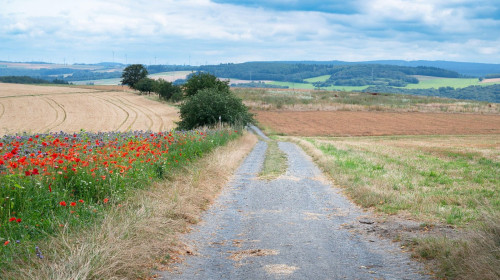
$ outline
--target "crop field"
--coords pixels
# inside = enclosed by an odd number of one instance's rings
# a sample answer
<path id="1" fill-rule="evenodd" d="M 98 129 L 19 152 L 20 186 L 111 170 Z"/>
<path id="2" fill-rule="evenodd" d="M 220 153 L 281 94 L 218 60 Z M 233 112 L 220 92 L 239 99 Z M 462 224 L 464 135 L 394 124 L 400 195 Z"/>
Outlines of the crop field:
<path id="1" fill-rule="evenodd" d="M 313 84 L 309 83 L 296 83 L 288 82 L 272 81 L 267 83 L 274 85 L 283 86 L 287 86 L 291 89 L 306 89 L 311 90 L 315 88 Z M 320 89 L 325 90 L 349 91 L 358 91 L 366 89 L 369 86 L 331 86 L 327 87 L 323 87 Z M 324 79 L 325 77 L 326 76 L 321 76 L 319 77 L 308 79 L 314 81 L 318 79 Z"/>
<path id="2" fill-rule="evenodd" d="M 0 135 L 26 132 L 31 133 L 40 133 L 60 131 L 75 132 L 82 130 L 89 131 L 117 131 L 140 130 L 167 131 L 175 127 L 175 123 L 178 119 L 178 109 L 132 93 L 120 88 L 112 87 L 107 91 L 104 86 L 97 89 L 62 86 L 38 86 L 0 83 Z"/>
<path id="3" fill-rule="evenodd" d="M 369 136 L 392 135 L 445 135 L 500 134 L 500 115 L 460 114 L 420 113 L 363 112 L 353 112 L 339 111 L 335 112 L 321 111 L 256 111 L 256 118 L 261 125 L 279 134 L 302 136 Z"/>
<path id="4" fill-rule="evenodd" d="M 106 79 L 90 80 L 76 81 L 72 81 L 73 84 L 78 85 L 87 85 L 91 84 L 96 85 L 117 85 L 121 84 L 121 78 L 109 78 L 111 79 Z"/>
<path id="5" fill-rule="evenodd" d="M 193 72 L 191 71 L 174 71 L 170 72 L 164 72 L 152 74 L 151 74 L 147 76 L 153 79 L 160 79 L 160 78 L 170 82 L 174 82 L 175 80 L 182 79 L 186 79 L 187 76 Z"/>
<path id="6" fill-rule="evenodd" d="M 410 89 L 424 89 L 445 87 L 462 88 L 470 86 L 484 86 L 496 84 L 498 82 L 481 82 L 476 78 L 440 78 L 436 77 L 416 76 L 419 80 L 419 84 L 409 84 L 403 88 Z"/>
<path id="7" fill-rule="evenodd" d="M 174 71 L 170 72 L 164 72 L 152 74 L 148 75 L 149 78 L 156 79 L 160 79 L 160 78 L 170 82 L 173 82 L 178 79 L 184 79 L 192 72 L 190 71 Z M 90 84 L 97 85 L 120 85 L 121 83 L 121 78 L 112 78 L 110 79 L 87 80 L 85 80 L 72 82 L 73 84 L 80 85 L 86 85 Z"/>
<path id="8" fill-rule="evenodd" d="M 322 75 L 324 76 L 320 76 L 306 79 L 303 80 L 309 83 L 319 82 L 323 82 L 327 80 L 332 76 L 330 75 Z"/>
<path id="9" fill-rule="evenodd" d="M 419 84 L 409 84 L 402 88 L 409 89 L 424 89 L 445 87 L 462 88 L 475 85 L 484 86 L 492 85 L 500 83 L 500 79 L 494 79 L 484 80 L 481 82 L 476 78 L 445 78 L 422 76 L 414 76 L 419 80 Z M 329 75 L 325 75 L 303 80 L 308 83 L 301 83 L 281 82 L 275 81 L 269 82 L 269 84 L 283 86 L 287 86 L 291 89 L 314 89 L 314 85 L 311 83 L 325 81 L 329 78 Z M 366 89 L 369 86 L 330 86 L 320 88 L 326 90 L 349 91 L 358 91 Z"/>

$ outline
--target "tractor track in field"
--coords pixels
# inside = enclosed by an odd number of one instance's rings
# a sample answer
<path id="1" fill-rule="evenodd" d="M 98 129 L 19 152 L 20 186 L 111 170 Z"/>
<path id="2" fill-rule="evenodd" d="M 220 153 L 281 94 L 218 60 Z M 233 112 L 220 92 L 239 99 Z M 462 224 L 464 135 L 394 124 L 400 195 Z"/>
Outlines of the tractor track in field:
<path id="1" fill-rule="evenodd" d="M 52 98 L 45 96 L 41 98 L 55 111 L 55 120 L 46 126 L 40 129 L 39 132 L 43 132 L 51 130 L 56 128 L 64 123 L 67 117 L 67 114 L 65 110 L 62 105 L 57 102 Z"/>

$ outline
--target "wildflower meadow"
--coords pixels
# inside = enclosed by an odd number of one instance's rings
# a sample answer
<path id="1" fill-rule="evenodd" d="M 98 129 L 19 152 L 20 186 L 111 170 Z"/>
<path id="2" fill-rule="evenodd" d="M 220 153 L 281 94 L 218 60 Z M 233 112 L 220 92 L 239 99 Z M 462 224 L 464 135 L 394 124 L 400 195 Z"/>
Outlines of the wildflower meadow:
<path id="1" fill-rule="evenodd" d="M 103 132 L 95 133 L 82 131 L 78 133 L 67 133 L 63 132 L 31 135 L 7 135 L 0 138 L 0 254 L 1 262 L 12 261 L 20 251 L 17 247 L 30 251 L 29 255 L 44 258 L 36 244 L 38 240 L 62 230 L 72 230 L 95 222 L 108 207 L 122 207 L 121 202 L 131 190 L 144 188 L 154 181 L 168 177 L 174 169 L 183 166 L 212 149 L 238 137 L 239 132 L 229 129 L 217 130 L 170 131 L 157 133 L 141 131 L 127 132 Z"/>

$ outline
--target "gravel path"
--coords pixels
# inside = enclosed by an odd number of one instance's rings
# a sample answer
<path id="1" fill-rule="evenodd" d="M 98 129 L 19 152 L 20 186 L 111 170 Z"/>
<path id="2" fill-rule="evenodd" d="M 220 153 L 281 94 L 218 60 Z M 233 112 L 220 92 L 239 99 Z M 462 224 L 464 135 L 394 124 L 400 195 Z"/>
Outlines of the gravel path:
<path id="1" fill-rule="evenodd" d="M 354 232 L 344 225 L 359 221 L 365 214 L 346 199 L 324 179 L 320 171 L 296 144 L 279 142 L 279 146 L 288 156 L 289 167 L 286 174 L 275 180 L 269 181 L 260 180 L 256 177 L 263 163 L 267 144 L 260 141 L 246 159 L 237 171 L 233 180 L 210 209 L 202 217 L 203 221 L 186 236 L 185 242 L 193 246 L 194 255 L 190 256 L 172 272 L 161 272 L 163 279 L 428 279 L 419 273 L 423 268 L 413 261 L 392 242 Z"/>

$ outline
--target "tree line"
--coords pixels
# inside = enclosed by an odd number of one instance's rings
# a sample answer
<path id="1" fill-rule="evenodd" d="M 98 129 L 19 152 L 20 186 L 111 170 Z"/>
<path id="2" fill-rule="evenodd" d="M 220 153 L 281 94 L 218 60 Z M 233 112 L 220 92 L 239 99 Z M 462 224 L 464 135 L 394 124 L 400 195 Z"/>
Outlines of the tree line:
<path id="1" fill-rule="evenodd" d="M 458 72 L 432 67 L 423 67 L 425 66 L 414 67 L 374 64 L 337 65 L 319 64 L 313 64 L 265 62 L 250 62 L 246 63 L 234 64 L 233 63 L 214 65 L 200 66 L 199 70 L 208 72 L 218 77 L 231 78 L 235 78 L 245 80 L 269 80 L 302 83 L 304 79 L 326 75 L 331 75 L 330 79 L 318 85 L 323 87 L 334 85 L 389 85 L 400 86 L 409 83 L 418 83 L 418 80 L 410 75 L 420 75 L 440 77 L 455 78 L 462 77 Z"/>
<path id="2" fill-rule="evenodd" d="M 203 126 L 212 126 L 218 123 L 225 123 L 233 125 L 245 125 L 254 119 L 242 101 L 231 92 L 228 81 L 221 81 L 215 76 L 205 72 L 199 72 L 189 75 L 186 81 L 182 86 L 176 85 L 163 79 L 155 80 L 148 78 L 148 70 L 143 65 L 135 64 L 125 68 L 122 74 L 122 84 L 125 84 L 143 93 L 147 93 L 156 92 L 161 99 L 177 102 L 184 99 L 180 106 L 180 114 L 181 120 L 178 124 L 178 129 L 192 129 Z"/>
<path id="3" fill-rule="evenodd" d="M 68 84 L 68 82 L 60 79 L 53 79 L 49 81 L 49 80 L 39 78 L 35 78 L 27 76 L 0 76 L 0 82 L 5 83 L 29 84 Z"/>

